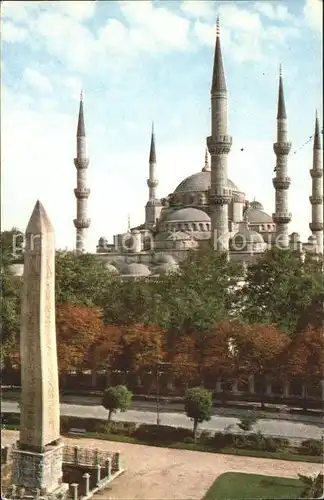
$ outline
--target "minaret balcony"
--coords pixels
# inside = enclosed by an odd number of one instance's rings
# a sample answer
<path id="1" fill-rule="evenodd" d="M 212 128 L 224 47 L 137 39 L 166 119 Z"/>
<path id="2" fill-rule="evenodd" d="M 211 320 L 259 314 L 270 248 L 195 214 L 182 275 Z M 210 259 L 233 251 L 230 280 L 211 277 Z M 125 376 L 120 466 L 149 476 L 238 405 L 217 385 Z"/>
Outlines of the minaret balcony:
<path id="1" fill-rule="evenodd" d="M 216 136 L 211 136 L 207 137 L 207 145 L 210 155 L 218 155 L 227 154 L 230 152 L 232 144 L 232 136 L 228 135 L 214 135 Z"/>
<path id="2" fill-rule="evenodd" d="M 78 169 L 87 169 L 89 164 L 89 159 L 87 158 L 75 158 L 74 161 L 75 167 Z"/>
<path id="3" fill-rule="evenodd" d="M 321 178 L 323 175 L 323 170 L 321 169 L 311 169 L 310 172 L 311 177 L 314 178 Z"/>
<path id="4" fill-rule="evenodd" d="M 210 189 L 209 194 L 209 202 L 211 206 L 214 205 L 225 205 L 230 203 L 232 198 L 232 190 L 226 187 L 223 188 L 221 187 L 217 188 Z"/>
<path id="5" fill-rule="evenodd" d="M 275 212 L 277 213 L 273 213 L 272 216 L 274 223 L 283 224 L 287 224 L 291 221 L 292 215 L 292 213 L 288 212 Z"/>
<path id="6" fill-rule="evenodd" d="M 284 155 L 288 155 L 290 151 L 291 147 L 291 142 L 277 142 L 273 144 L 273 148 L 275 153 L 277 156 Z"/>
<path id="7" fill-rule="evenodd" d="M 90 188 L 76 188 L 75 190 L 74 188 L 75 197 L 78 199 L 86 199 L 89 197 L 90 193 Z"/>
<path id="8" fill-rule="evenodd" d="M 158 185 L 158 180 L 156 179 L 147 179 L 147 186 L 150 188 L 156 188 Z"/>
<path id="9" fill-rule="evenodd" d="M 318 231 L 322 231 L 323 229 L 323 223 L 318 221 L 316 222 L 314 221 L 309 224 L 309 226 L 310 230 L 315 232 Z"/>
<path id="10" fill-rule="evenodd" d="M 74 219 L 74 224 L 75 228 L 80 229 L 85 229 L 89 228 L 89 227 L 91 223 L 91 219 L 89 218 L 80 218 L 78 219 Z"/>
<path id="11" fill-rule="evenodd" d="M 291 183 L 291 178 L 287 176 L 280 176 L 273 178 L 273 184 L 274 188 L 280 190 L 284 190 L 288 189 Z"/>
<path id="12" fill-rule="evenodd" d="M 309 198 L 311 204 L 314 205 L 322 204 L 323 202 L 323 196 L 321 195 L 311 195 Z"/>

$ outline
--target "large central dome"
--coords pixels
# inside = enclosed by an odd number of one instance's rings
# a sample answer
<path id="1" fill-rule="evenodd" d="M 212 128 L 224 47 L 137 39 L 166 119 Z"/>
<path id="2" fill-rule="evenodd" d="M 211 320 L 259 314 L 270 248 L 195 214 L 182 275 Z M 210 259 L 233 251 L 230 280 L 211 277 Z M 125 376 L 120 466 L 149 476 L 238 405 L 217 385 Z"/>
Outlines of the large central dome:
<path id="1" fill-rule="evenodd" d="M 174 193 L 183 193 L 194 192 L 209 191 L 211 184 L 211 171 L 201 171 L 186 178 L 181 182 L 175 190 Z M 230 180 L 228 178 L 228 187 L 235 191 L 239 191 L 238 187 Z"/>

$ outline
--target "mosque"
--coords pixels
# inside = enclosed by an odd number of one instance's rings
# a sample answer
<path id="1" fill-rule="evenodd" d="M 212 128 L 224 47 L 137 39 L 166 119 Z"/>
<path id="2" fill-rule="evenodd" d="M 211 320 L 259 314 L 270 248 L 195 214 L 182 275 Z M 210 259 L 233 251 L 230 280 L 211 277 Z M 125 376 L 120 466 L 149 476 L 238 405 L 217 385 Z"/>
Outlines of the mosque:
<path id="1" fill-rule="evenodd" d="M 156 168 L 157 161 L 154 128 L 152 132 L 149 157 L 148 200 L 145 207 L 145 221 L 138 227 L 129 228 L 127 233 L 115 235 L 113 243 L 109 244 L 105 237 L 99 237 L 95 256 L 104 261 L 111 272 L 120 274 L 124 278 L 156 276 L 176 269 L 179 262 L 186 258 L 187 251 L 211 244 L 215 250 L 227 251 L 230 259 L 253 263 L 268 248 L 275 244 L 284 248 L 293 247 L 302 255 L 315 258 L 323 252 L 323 180 L 322 151 L 318 116 L 316 112 L 313 146 L 313 164 L 310 173 L 312 184 L 312 192 L 310 198 L 312 217 L 310 224 L 311 235 L 305 243 L 301 242 L 298 233 L 289 234 L 289 225 L 292 216 L 288 204 L 288 193 L 291 181 L 286 167 L 291 145 L 289 141 L 282 72 L 280 68 L 279 80 L 276 141 L 273 145 L 276 163 L 273 185 L 275 192 L 275 209 L 273 214 L 266 213 L 262 204 L 255 200 L 249 202 L 236 184 L 228 178 L 227 158 L 232 146 L 232 139 L 227 127 L 228 107 L 228 96 L 221 47 L 219 21 L 217 21 L 216 39 L 211 90 L 211 134 L 207 139 L 205 163 L 201 171 L 194 173 L 182 181 L 170 195 L 158 199 L 157 192 L 158 182 Z M 77 156 L 74 161 L 77 172 L 77 187 L 74 191 L 77 203 L 77 215 L 74 223 L 76 230 L 76 251 L 84 252 L 86 235 L 90 222 L 87 212 L 87 200 L 91 192 L 86 183 L 86 174 L 89 162 L 87 157 L 83 102 L 81 95 L 77 131 Z"/>

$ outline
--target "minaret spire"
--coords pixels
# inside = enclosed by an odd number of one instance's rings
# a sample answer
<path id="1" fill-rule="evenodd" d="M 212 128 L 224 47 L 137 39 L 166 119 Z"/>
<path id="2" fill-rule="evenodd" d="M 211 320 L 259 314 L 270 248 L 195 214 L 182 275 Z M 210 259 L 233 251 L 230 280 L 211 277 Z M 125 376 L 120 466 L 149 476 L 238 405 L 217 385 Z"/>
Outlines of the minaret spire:
<path id="1" fill-rule="evenodd" d="M 211 92 L 211 136 L 207 138 L 207 145 L 211 158 L 211 186 L 209 196 L 209 201 L 211 209 L 211 236 L 213 248 L 220 251 L 228 251 L 229 243 L 228 209 L 228 205 L 231 200 L 232 195 L 231 191 L 228 187 L 227 160 L 227 156 L 230 151 L 232 143 L 232 137 L 228 135 L 227 128 L 228 111 L 226 82 L 221 50 L 219 17 L 217 17 L 216 30 L 216 37 Z"/>
<path id="2" fill-rule="evenodd" d="M 90 194 L 90 190 L 86 184 L 86 169 L 88 168 L 89 160 L 86 153 L 86 137 L 84 120 L 83 97 L 83 93 L 81 89 L 79 108 L 79 112 L 77 128 L 77 154 L 74 163 L 77 170 L 77 187 L 74 191 L 77 202 L 77 215 L 75 220 L 74 218 L 74 225 L 76 229 L 76 250 L 79 252 L 84 252 L 85 250 L 86 231 L 89 227 L 91 222 L 87 215 L 87 200 Z"/>
<path id="3" fill-rule="evenodd" d="M 208 157 L 208 149 L 206 146 L 205 153 L 205 157 L 204 166 L 202 170 L 203 172 L 210 171 L 210 167 Z"/>
<path id="4" fill-rule="evenodd" d="M 161 209 L 161 205 L 160 201 L 156 197 L 156 189 L 158 185 L 158 181 L 156 177 L 156 154 L 155 139 L 154 122 L 152 122 L 151 139 L 149 157 L 149 179 L 147 179 L 147 185 L 149 189 L 149 198 L 145 208 L 146 216 L 146 227 L 149 229 L 153 229 L 160 214 Z"/>
<path id="5" fill-rule="evenodd" d="M 277 245 L 281 248 L 287 248 L 289 244 L 288 226 L 291 219 L 291 214 L 288 210 L 288 191 L 291 181 L 287 174 L 287 160 L 291 147 L 291 142 L 288 141 L 287 118 L 284 95 L 282 67 L 280 64 L 279 71 L 279 84 L 278 97 L 277 120 L 277 141 L 273 145 L 277 160 L 275 168 L 276 176 L 273 180 L 273 185 L 275 189 L 275 212 L 273 215 L 273 220 L 276 224 Z"/>
<path id="6" fill-rule="evenodd" d="M 211 92 L 219 90 L 223 90 L 226 91 L 226 85 L 225 76 L 222 57 L 221 49 L 220 36 L 220 27 L 219 16 L 217 16 L 216 27 L 216 40 L 214 56 L 214 63 L 213 70 L 212 85 Z"/>
<path id="7" fill-rule="evenodd" d="M 312 217 L 311 222 L 309 225 L 313 235 L 316 237 L 318 249 L 320 253 L 323 253 L 323 248 L 324 244 L 323 237 L 323 180 L 322 149 L 320 134 L 319 120 L 317 111 L 316 110 L 315 121 L 315 127 L 313 147 L 313 168 L 309 171 L 312 179 L 312 193 L 310 197 L 310 201 L 312 210 Z"/>

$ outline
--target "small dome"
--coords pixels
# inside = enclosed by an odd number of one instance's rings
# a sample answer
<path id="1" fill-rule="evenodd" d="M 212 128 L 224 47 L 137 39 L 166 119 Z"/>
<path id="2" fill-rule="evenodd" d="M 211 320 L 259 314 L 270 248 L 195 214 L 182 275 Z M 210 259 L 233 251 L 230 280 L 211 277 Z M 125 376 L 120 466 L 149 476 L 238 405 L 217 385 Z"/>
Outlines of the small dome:
<path id="1" fill-rule="evenodd" d="M 168 236 L 167 240 L 171 241 L 180 240 L 191 240 L 191 236 L 187 233 L 186 233 L 179 231 L 175 231 L 170 234 L 170 236 Z"/>
<path id="2" fill-rule="evenodd" d="M 119 256 L 109 263 L 112 265 L 120 272 L 123 273 L 123 272 L 127 267 L 127 263 L 124 256 Z"/>
<path id="3" fill-rule="evenodd" d="M 259 209 L 248 208 L 246 212 L 247 218 L 247 219 L 251 224 L 266 223 L 273 223 L 273 221 L 272 216 L 271 216 L 265 212 L 263 210 Z"/>
<path id="4" fill-rule="evenodd" d="M 290 239 L 292 241 L 300 241 L 300 234 L 297 232 L 293 232 L 292 234 L 291 232 Z"/>
<path id="5" fill-rule="evenodd" d="M 308 242 L 312 244 L 316 244 L 317 243 L 317 239 L 316 236 L 312 235 L 310 235 L 308 239 Z"/>
<path id="6" fill-rule="evenodd" d="M 182 193 L 202 191 L 208 191 L 211 186 L 211 171 L 201 171 L 190 176 L 184 179 L 177 187 L 173 193 Z M 228 187 L 235 191 L 239 191 L 238 187 L 230 180 L 228 178 Z"/>
<path id="7" fill-rule="evenodd" d="M 159 252 L 153 256 L 153 262 L 156 264 L 169 264 L 173 265 L 177 263 L 172 255 L 161 252 Z"/>
<path id="8" fill-rule="evenodd" d="M 100 237 L 99 240 L 99 246 L 106 246 L 108 242 L 107 238 L 103 237 Z"/>
<path id="9" fill-rule="evenodd" d="M 264 209 L 263 205 L 259 202 L 255 200 L 251 201 L 253 202 L 250 202 L 249 206 L 251 209 L 255 209 L 259 210 L 264 211 Z"/>
<path id="10" fill-rule="evenodd" d="M 201 210 L 199 210 L 195 208 L 187 207 L 189 208 L 185 208 L 177 210 L 173 212 L 168 216 L 166 220 L 169 221 L 179 221 L 200 222 L 210 222 L 210 218 L 208 214 L 205 212 Z"/>
<path id="11" fill-rule="evenodd" d="M 115 266 L 110 263 L 106 263 L 108 264 L 105 264 L 105 268 L 110 272 L 113 274 L 119 274 L 119 272 Z"/>
<path id="12" fill-rule="evenodd" d="M 139 263 L 131 263 L 123 270 L 122 274 L 128 275 L 139 276 L 148 276 L 152 273 L 151 272 L 147 266 L 143 264 Z"/>

